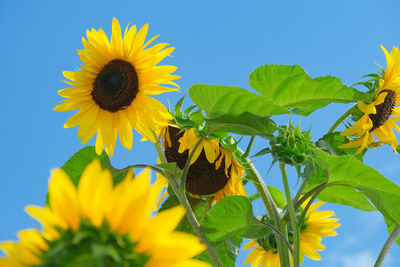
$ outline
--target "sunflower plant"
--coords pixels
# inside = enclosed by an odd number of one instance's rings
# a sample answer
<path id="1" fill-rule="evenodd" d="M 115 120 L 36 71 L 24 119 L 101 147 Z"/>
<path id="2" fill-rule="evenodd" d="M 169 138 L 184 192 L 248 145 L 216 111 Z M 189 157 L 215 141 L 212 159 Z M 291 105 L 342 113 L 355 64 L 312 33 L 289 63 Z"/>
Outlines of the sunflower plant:
<path id="1" fill-rule="evenodd" d="M 389 52 L 382 47 L 387 63 L 379 72 L 366 75 L 367 80 L 355 84 L 364 86 L 365 90 L 344 85 L 339 78 L 331 76 L 312 78 L 298 65 L 262 65 L 248 76 L 251 90 L 232 86 L 197 84 L 187 90 L 193 104 L 182 111 L 184 95 L 174 106 L 167 109 L 154 95 L 169 92 L 178 92 L 176 66 L 160 65 L 161 61 L 175 50 L 166 43 L 154 43 L 158 36 L 147 40 L 148 24 L 141 27 L 127 26 L 123 32 L 118 21 L 114 17 L 110 40 L 102 29 L 87 31 L 79 55 L 83 65 L 77 70 L 64 72 L 67 88 L 60 90 L 59 95 L 64 98 L 53 107 L 57 111 L 78 111 L 63 124 L 65 128 L 78 126 L 78 135 L 84 145 L 96 134 L 95 146 L 88 146 L 75 153 L 61 168 L 52 170 L 46 204 L 42 206 L 27 206 L 26 211 L 43 225 L 42 230 L 30 229 L 17 233 L 19 240 L 2 242 L 0 246 L 7 256 L 0 258 L 0 266 L 219 266 L 235 266 L 240 249 L 250 250 L 244 265 L 268 267 L 299 267 L 306 256 L 313 260 L 321 260 L 320 251 L 324 250 L 323 238 L 336 236 L 340 224 L 333 211 L 319 209 L 325 202 L 336 203 L 367 211 L 378 210 L 387 222 L 389 235 L 374 266 L 380 266 L 394 241 L 400 242 L 400 187 L 363 162 L 364 156 L 369 149 L 390 145 L 396 154 L 399 149 L 395 131 L 400 132 L 400 53 L 396 46 Z M 312 136 L 312 129 L 303 129 L 290 123 L 293 116 L 306 117 L 331 103 L 353 103 L 322 137 Z M 118 136 L 122 145 L 139 157 L 142 152 L 134 149 L 133 128 L 158 152 L 153 164 L 134 163 L 122 169 L 113 168 L 111 161 Z M 255 160 L 260 166 L 279 165 L 283 188 L 273 187 L 254 165 Z M 262 216 L 257 217 L 252 213 L 255 199 L 260 199 L 264 205 Z M 289 115 L 288 123 L 280 125 L 274 121 L 276 115 Z M 254 151 L 253 146 L 256 139 L 263 143 L 261 151 Z M 287 167 L 296 169 L 298 177 L 288 177 Z M 266 153 L 272 161 L 263 163 Z M 293 189 L 296 183 L 301 184 L 293 195 Z M 251 184 L 255 187 L 257 193 L 251 194 Z M 156 173 L 156 179 L 151 180 L 151 172 Z"/>

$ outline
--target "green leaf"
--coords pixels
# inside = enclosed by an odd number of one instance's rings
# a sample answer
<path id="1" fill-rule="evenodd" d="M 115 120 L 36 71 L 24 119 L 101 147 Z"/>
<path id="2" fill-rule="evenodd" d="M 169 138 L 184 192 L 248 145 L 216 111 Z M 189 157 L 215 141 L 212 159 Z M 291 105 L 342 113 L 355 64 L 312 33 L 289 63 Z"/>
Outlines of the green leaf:
<path id="1" fill-rule="evenodd" d="M 281 190 L 273 186 L 267 186 L 268 190 L 270 193 L 275 203 L 278 207 L 282 209 L 286 206 L 286 202 L 285 197 Z"/>
<path id="2" fill-rule="evenodd" d="M 320 139 L 316 142 L 317 146 L 326 150 L 331 154 L 334 155 L 353 155 L 357 152 L 358 148 L 338 148 L 338 146 L 345 144 L 349 142 L 348 138 L 346 136 L 342 136 L 341 137 L 340 132 L 333 132 L 325 135 Z M 362 161 L 364 155 L 366 150 L 362 151 L 364 152 L 358 154 L 353 157 L 355 157 L 361 161 Z"/>
<path id="3" fill-rule="evenodd" d="M 253 194 L 248 197 L 250 201 L 251 202 L 252 202 L 257 199 L 261 197 L 260 196 L 258 193 L 254 193 L 256 194 Z"/>
<path id="4" fill-rule="evenodd" d="M 350 187 L 338 185 L 334 185 L 326 187 L 318 196 L 318 199 L 328 202 L 333 203 L 337 203 L 343 205 L 347 205 L 361 210 L 370 211 L 376 210 L 370 203 L 363 194 Z"/>
<path id="5" fill-rule="evenodd" d="M 224 115 L 240 115 L 247 112 L 260 116 L 268 116 L 287 113 L 289 112 L 287 110 L 269 100 L 264 97 L 241 88 L 229 86 L 205 85 L 198 84 L 200 85 L 195 85 L 189 88 L 189 94 L 194 103 L 201 109 L 205 111 L 209 116 L 209 118 L 212 118 Z"/>
<path id="6" fill-rule="evenodd" d="M 276 129 L 275 122 L 268 118 L 269 117 L 258 116 L 248 112 L 238 115 L 225 115 L 213 118 L 214 119 L 208 119 L 207 122 L 210 129 L 218 129 L 218 131 L 235 133 L 237 134 L 255 136 L 257 135 L 267 137 L 271 135 Z"/>
<path id="7" fill-rule="evenodd" d="M 334 156 L 319 150 L 315 150 L 315 156 L 319 164 L 324 166 L 328 174 L 330 184 L 346 186 L 356 189 L 366 196 L 377 209 L 387 218 L 400 225 L 400 187 L 386 178 L 374 169 L 360 162 L 352 156 Z"/>
<path id="8" fill-rule="evenodd" d="M 361 92 L 353 88 L 343 85 L 339 78 L 330 76 L 320 77 L 313 79 L 298 65 L 265 65 L 258 68 L 251 73 L 249 79 L 249 85 L 262 94 L 266 98 L 274 103 L 288 109 L 291 109 L 294 113 L 306 116 L 310 114 L 314 111 L 327 105 L 332 102 L 343 103 L 355 102 L 358 100 L 364 100 L 371 99 L 372 95 Z"/>
<path id="9" fill-rule="evenodd" d="M 243 196 L 229 196 L 219 201 L 208 213 L 202 226 L 203 231 L 211 242 L 216 243 L 222 242 L 234 236 L 237 236 L 249 238 L 253 238 L 262 231 L 266 227 L 257 221 L 253 214 L 251 204 L 248 198 Z"/>
<path id="10" fill-rule="evenodd" d="M 242 241 L 242 237 L 235 236 L 226 240 L 220 244 L 215 248 L 216 253 L 223 267 L 234 267 L 235 265 L 236 259 L 239 253 L 240 249 L 240 245 Z M 207 251 L 204 251 L 203 253 L 196 257 L 195 258 L 209 263 L 213 266 L 213 263 Z"/>

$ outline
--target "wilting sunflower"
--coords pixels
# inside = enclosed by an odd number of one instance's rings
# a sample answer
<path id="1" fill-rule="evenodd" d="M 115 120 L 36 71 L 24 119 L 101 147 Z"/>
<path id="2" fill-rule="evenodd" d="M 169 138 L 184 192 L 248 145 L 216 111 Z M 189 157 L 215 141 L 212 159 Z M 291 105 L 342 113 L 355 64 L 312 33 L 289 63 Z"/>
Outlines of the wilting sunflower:
<path id="1" fill-rule="evenodd" d="M 61 170 L 53 170 L 49 186 L 50 206 L 44 208 L 31 206 L 27 208 L 27 212 L 43 224 L 44 231 L 30 230 L 21 231 L 18 235 L 20 240 L 16 242 L 3 242 L 0 247 L 9 257 L 0 258 L 0 266 L 156 266 L 210 266 L 205 263 L 191 258 L 204 250 L 205 246 L 201 244 L 198 238 L 190 234 L 173 231 L 184 215 L 184 210 L 181 206 L 163 211 L 151 217 L 152 210 L 159 196 L 161 187 L 157 185 L 149 186 L 150 178 L 149 172 L 145 171 L 134 178 L 130 171 L 123 181 L 114 187 L 111 173 L 107 170 L 102 170 L 99 161 L 94 161 L 85 169 L 76 189 L 68 176 Z"/>
<path id="2" fill-rule="evenodd" d="M 384 47 L 381 47 L 385 54 L 387 62 L 387 66 L 383 78 L 380 82 L 376 97 L 372 103 L 366 104 L 358 100 L 358 107 L 364 114 L 356 123 L 347 129 L 341 132 L 341 135 L 346 136 L 355 136 L 356 138 L 348 143 L 340 146 L 340 148 L 345 148 L 360 147 L 357 152 L 357 154 L 374 142 L 374 134 L 382 143 L 391 145 L 395 151 L 398 145 L 396 137 L 392 129 L 400 132 L 400 128 L 396 123 L 400 118 L 400 107 L 395 107 L 400 105 L 400 56 L 399 49 L 394 46 L 390 54 L 388 52 Z"/>
<path id="3" fill-rule="evenodd" d="M 122 145 L 130 150 L 132 146 L 132 128 L 136 129 L 144 138 L 156 142 L 153 132 L 158 135 L 162 127 L 166 126 L 171 116 L 161 102 L 146 95 L 154 95 L 177 90 L 164 85 L 178 86 L 172 81 L 181 77 L 172 74 L 177 68 L 173 66 L 156 66 L 160 61 L 171 54 L 174 48 L 165 43 L 161 43 L 148 47 L 158 36 L 156 36 L 145 42 L 149 24 L 145 24 L 138 32 L 135 25 L 131 27 L 127 26 L 123 37 L 118 20 L 114 18 L 112 24 L 112 33 L 110 42 L 102 29 L 87 31 L 87 40 L 82 38 L 84 49 L 77 51 L 83 64 L 78 71 L 64 71 L 63 75 L 70 81 L 64 81 L 72 87 L 58 91 L 60 95 L 66 98 L 59 103 L 54 109 L 58 111 L 67 111 L 79 109 L 77 113 L 67 120 L 63 127 L 67 128 L 79 126 L 78 135 L 84 145 L 97 131 L 96 151 L 99 155 L 104 147 L 107 153 L 112 155 L 118 134 Z"/>
<path id="4" fill-rule="evenodd" d="M 337 218 L 328 218 L 334 215 L 334 211 L 314 211 L 321 206 L 325 202 L 318 202 L 311 205 L 307 213 L 305 221 L 300 230 L 300 260 L 303 261 L 304 255 L 314 260 L 320 260 L 321 258 L 317 251 L 321 251 L 325 249 L 325 246 L 321 245 L 322 237 L 338 235 L 334 230 L 334 229 L 340 226 Z M 244 263 L 246 265 L 250 263 L 252 267 L 258 266 L 265 267 L 281 267 L 278 252 L 276 245 L 275 237 L 273 233 L 269 233 L 267 236 L 251 241 L 243 247 L 244 250 L 248 250 L 254 248 L 250 253 Z M 301 208 L 305 208 L 306 204 L 304 202 Z"/>
<path id="5" fill-rule="evenodd" d="M 227 196 L 236 195 L 246 195 L 246 193 L 241 180 L 244 175 L 245 169 L 240 163 L 235 160 L 231 152 L 220 144 L 218 138 L 209 139 L 205 138 L 195 152 L 190 165 L 186 180 L 186 190 L 192 197 L 199 198 L 213 198 L 217 201 Z M 167 126 L 164 135 L 164 140 L 165 156 L 169 162 L 176 162 L 179 168 L 183 169 L 187 160 L 200 138 L 195 132 L 193 128 L 187 129 L 180 133 L 180 129 L 174 126 Z"/>

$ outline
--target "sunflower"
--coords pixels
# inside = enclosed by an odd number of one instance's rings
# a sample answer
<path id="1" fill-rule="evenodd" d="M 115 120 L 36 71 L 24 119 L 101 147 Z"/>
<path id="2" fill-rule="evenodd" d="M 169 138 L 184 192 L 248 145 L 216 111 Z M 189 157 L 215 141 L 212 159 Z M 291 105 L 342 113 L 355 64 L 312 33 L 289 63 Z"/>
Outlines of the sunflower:
<path id="1" fill-rule="evenodd" d="M 122 145 L 130 150 L 132 146 L 132 128 L 136 129 L 144 138 L 155 142 L 154 133 L 159 134 L 162 127 L 166 126 L 171 116 L 161 102 L 146 95 L 154 95 L 178 90 L 179 86 L 172 81 L 181 77 L 172 74 L 177 68 L 173 66 L 156 66 L 160 61 L 171 54 L 174 48 L 165 43 L 161 43 L 148 47 L 158 36 L 153 37 L 145 43 L 148 27 L 146 23 L 138 32 L 135 26 L 127 26 L 123 38 L 118 20 L 114 18 L 112 24 L 112 33 L 110 42 L 102 29 L 87 31 L 87 40 L 82 38 L 84 49 L 77 51 L 83 64 L 78 71 L 64 71 L 63 75 L 70 81 L 65 81 L 70 87 L 59 91 L 60 96 L 67 98 L 56 104 L 55 111 L 67 111 L 79 109 L 77 113 L 67 120 L 63 127 L 67 128 L 79 126 L 78 137 L 82 139 L 82 144 L 86 143 L 97 131 L 96 146 L 96 152 L 100 155 L 104 147 L 108 154 L 112 156 L 118 133 Z M 177 88 L 165 87 L 171 85 Z"/>
<path id="2" fill-rule="evenodd" d="M 151 218 L 152 210 L 159 196 L 161 187 L 157 185 L 149 186 L 150 176 L 146 170 L 133 179 L 133 171 L 129 172 L 123 181 L 114 187 L 110 170 L 102 170 L 100 162 L 96 160 L 85 169 L 76 188 L 63 170 L 53 170 L 49 185 L 50 206 L 45 208 L 31 206 L 27 208 L 27 212 L 42 223 L 44 228 L 43 233 L 36 230 L 25 230 L 18 234 L 20 240 L 16 242 L 3 242 L 0 247 L 9 256 L 0 258 L 0 266 L 163 266 L 210 266 L 205 263 L 191 258 L 204 250 L 205 246 L 201 244 L 198 238 L 187 233 L 173 231 L 184 215 L 184 209 L 180 206 L 161 212 Z"/>
<path id="3" fill-rule="evenodd" d="M 220 143 L 218 138 L 205 138 L 201 143 L 195 152 L 191 160 L 189 169 L 186 180 L 186 190 L 193 198 L 213 198 L 216 202 L 227 196 L 236 195 L 247 195 L 241 181 L 245 171 L 244 167 L 235 159 L 231 151 L 223 147 Z M 187 160 L 200 138 L 196 133 L 193 128 L 189 128 L 181 132 L 179 128 L 171 125 L 165 128 L 164 139 L 165 157 L 170 162 L 176 162 L 179 168 L 183 169 Z"/>
<path id="4" fill-rule="evenodd" d="M 328 218 L 334 215 L 334 211 L 314 211 L 321 206 L 325 202 L 319 202 L 312 204 L 308 210 L 305 221 L 300 230 L 300 260 L 303 261 L 304 255 L 314 260 L 321 260 L 321 257 L 317 251 L 321 251 L 326 248 L 321 243 L 322 237 L 338 235 L 334 230 L 334 229 L 340 226 L 337 218 Z M 281 267 L 278 252 L 276 245 L 275 237 L 273 233 L 270 233 L 266 236 L 256 240 L 252 240 L 243 247 L 244 250 L 249 250 L 253 248 L 244 263 L 246 265 L 250 263 L 252 267 L 258 266 L 265 267 Z M 307 204 L 303 203 L 302 208 L 304 209 Z M 261 220 L 267 219 L 265 215 Z"/>
<path id="5" fill-rule="evenodd" d="M 379 83 L 379 87 L 377 91 L 377 95 L 372 103 L 366 104 L 360 101 L 359 100 L 357 105 L 360 111 L 365 114 L 353 125 L 347 129 L 341 132 L 341 136 L 355 136 L 356 138 L 348 143 L 338 147 L 345 148 L 360 147 L 356 153 L 357 154 L 374 142 L 374 134 L 382 143 L 391 145 L 395 152 L 398 145 L 396 137 L 392 129 L 400 132 L 400 128 L 396 123 L 400 118 L 400 107 L 395 107 L 400 105 L 400 77 L 400 57 L 399 48 L 394 47 L 389 55 L 388 51 L 382 46 L 381 47 L 385 54 L 387 62 L 387 66 L 383 78 Z"/>

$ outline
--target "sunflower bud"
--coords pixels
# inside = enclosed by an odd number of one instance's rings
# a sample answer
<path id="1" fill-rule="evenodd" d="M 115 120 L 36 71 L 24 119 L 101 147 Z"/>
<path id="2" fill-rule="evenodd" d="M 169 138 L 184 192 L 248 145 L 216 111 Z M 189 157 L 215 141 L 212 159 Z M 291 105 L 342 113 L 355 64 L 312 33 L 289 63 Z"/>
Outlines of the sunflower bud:
<path id="1" fill-rule="evenodd" d="M 315 147 L 314 143 L 310 141 L 311 137 L 309 134 L 310 131 L 301 131 L 300 127 L 295 128 L 293 125 L 289 124 L 288 126 L 282 126 L 278 128 L 278 136 L 274 137 L 270 142 L 272 155 L 273 155 L 275 159 L 286 163 L 292 165 L 302 165 L 307 158 Z"/>

